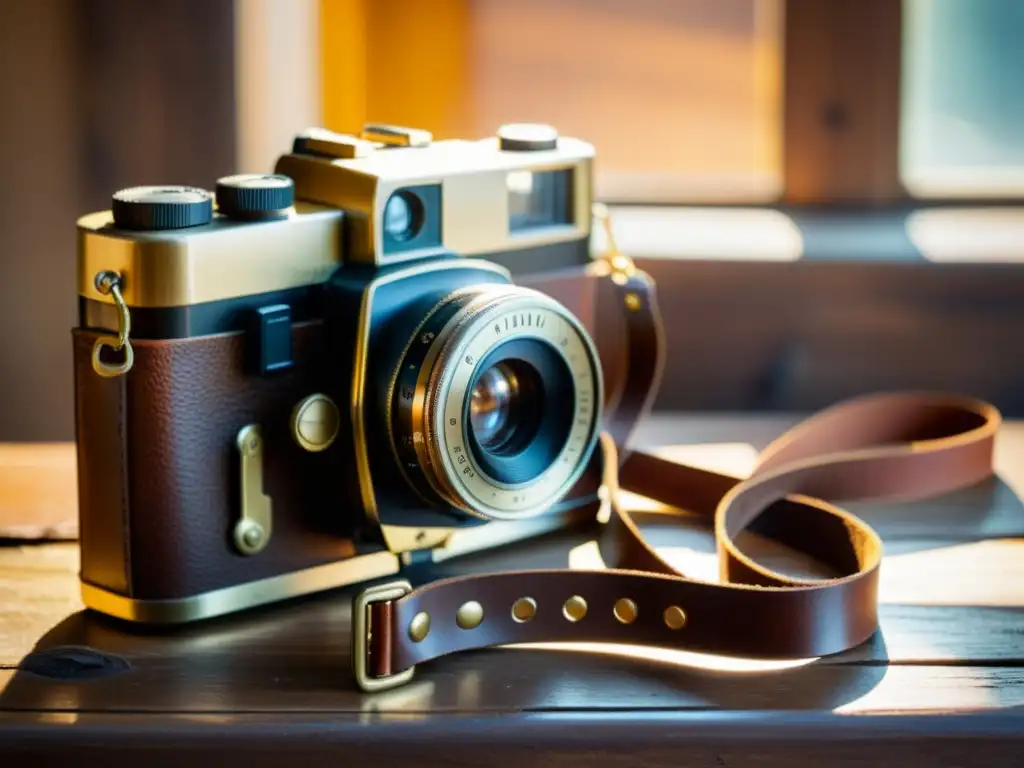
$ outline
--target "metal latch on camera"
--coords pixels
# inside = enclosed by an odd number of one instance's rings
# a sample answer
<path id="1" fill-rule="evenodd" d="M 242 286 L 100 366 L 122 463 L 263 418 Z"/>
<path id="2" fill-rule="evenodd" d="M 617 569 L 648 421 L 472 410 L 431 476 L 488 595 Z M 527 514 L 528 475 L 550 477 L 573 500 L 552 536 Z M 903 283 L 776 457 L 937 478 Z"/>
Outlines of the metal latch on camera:
<path id="1" fill-rule="evenodd" d="M 236 444 L 240 459 L 240 518 L 234 527 L 233 536 L 234 542 L 239 551 L 245 555 L 254 555 L 264 549 L 270 540 L 272 529 L 272 500 L 263 490 L 263 439 L 258 425 L 252 424 L 244 427 L 237 433 Z"/>

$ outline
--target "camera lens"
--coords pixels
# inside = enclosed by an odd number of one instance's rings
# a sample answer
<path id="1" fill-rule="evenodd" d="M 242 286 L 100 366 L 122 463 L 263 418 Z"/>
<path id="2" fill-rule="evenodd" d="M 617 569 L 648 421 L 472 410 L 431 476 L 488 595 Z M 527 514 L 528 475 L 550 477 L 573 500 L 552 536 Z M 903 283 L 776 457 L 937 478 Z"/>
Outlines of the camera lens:
<path id="1" fill-rule="evenodd" d="M 392 239 L 399 242 L 409 240 L 416 235 L 422 223 L 422 205 L 416 196 L 408 192 L 398 192 L 391 196 L 385 207 L 383 218 L 383 225 L 385 234 Z"/>
<path id="2" fill-rule="evenodd" d="M 441 501 L 483 519 L 517 519 L 541 513 L 565 496 L 583 473 L 596 444 L 603 385 L 596 350 L 584 328 L 561 304 L 538 292 L 509 284 L 464 287 L 434 305 L 419 324 L 409 328 L 407 345 L 393 373 L 388 398 L 391 443 L 401 472 L 426 500 Z"/>
<path id="3" fill-rule="evenodd" d="M 542 399 L 539 395 L 540 384 L 536 369 L 521 361 L 515 360 L 501 362 L 488 368 L 480 375 L 472 389 L 470 404 L 470 427 L 474 438 L 481 449 L 496 455 L 510 455 L 518 452 L 533 440 L 542 416 Z"/>

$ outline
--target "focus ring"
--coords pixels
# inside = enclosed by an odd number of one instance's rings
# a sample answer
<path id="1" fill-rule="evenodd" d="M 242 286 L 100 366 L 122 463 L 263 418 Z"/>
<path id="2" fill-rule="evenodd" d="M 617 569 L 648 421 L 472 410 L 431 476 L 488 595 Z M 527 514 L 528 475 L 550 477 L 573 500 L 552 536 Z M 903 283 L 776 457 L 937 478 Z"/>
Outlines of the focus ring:
<path id="1" fill-rule="evenodd" d="M 464 292 L 448 298 L 430 312 L 411 337 L 397 369 L 388 398 L 392 445 L 401 470 L 413 487 L 424 497 L 436 495 L 436 490 L 425 475 L 418 448 L 425 438 L 421 428 L 417 428 L 413 420 L 413 413 L 416 403 L 417 390 L 421 385 L 421 378 L 426 378 L 423 367 L 433 360 L 446 339 L 445 328 L 451 320 L 474 296 L 476 292 Z"/>

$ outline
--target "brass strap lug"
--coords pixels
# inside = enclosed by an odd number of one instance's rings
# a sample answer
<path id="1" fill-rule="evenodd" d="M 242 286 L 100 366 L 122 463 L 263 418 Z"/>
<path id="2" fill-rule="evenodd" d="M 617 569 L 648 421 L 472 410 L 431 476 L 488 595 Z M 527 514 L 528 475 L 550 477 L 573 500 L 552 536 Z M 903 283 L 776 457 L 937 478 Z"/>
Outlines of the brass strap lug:
<path id="1" fill-rule="evenodd" d="M 373 632 L 391 632 L 391 627 L 373 627 L 370 617 L 370 608 L 372 604 L 397 600 L 412 592 L 411 583 L 404 580 L 397 580 L 368 587 L 356 594 L 353 600 L 352 625 L 352 654 L 353 674 L 358 687 L 365 692 L 374 692 L 390 689 L 404 684 L 412 678 L 415 672 L 414 666 L 395 674 L 379 677 L 370 675 L 369 657 Z"/>
<path id="2" fill-rule="evenodd" d="M 129 338 L 131 326 L 130 313 L 121 293 L 122 277 L 117 272 L 105 271 L 97 274 L 94 283 L 97 290 L 104 295 L 111 295 L 119 312 L 118 332 L 117 336 L 102 335 L 93 343 L 92 364 L 95 372 L 99 375 L 108 378 L 115 377 L 125 374 L 132 368 L 134 360 L 133 350 Z M 109 347 L 115 351 L 123 352 L 124 357 L 121 363 L 110 364 L 103 361 L 101 357 L 104 347 Z"/>
<path id="3" fill-rule="evenodd" d="M 236 444 L 240 457 L 240 518 L 234 527 L 233 536 L 235 545 L 242 554 L 249 556 L 257 554 L 265 548 L 270 539 L 272 530 L 272 502 L 270 497 L 263 492 L 263 442 L 258 425 L 248 425 L 240 430 L 236 439 Z"/>
<path id="4" fill-rule="evenodd" d="M 606 247 L 600 258 L 595 261 L 593 268 L 597 275 L 603 277 L 608 276 L 617 284 L 624 285 L 636 274 L 637 270 L 631 257 L 619 250 L 614 234 L 610 212 L 604 203 L 594 203 L 592 207 L 592 216 L 601 224 L 606 240 Z"/>

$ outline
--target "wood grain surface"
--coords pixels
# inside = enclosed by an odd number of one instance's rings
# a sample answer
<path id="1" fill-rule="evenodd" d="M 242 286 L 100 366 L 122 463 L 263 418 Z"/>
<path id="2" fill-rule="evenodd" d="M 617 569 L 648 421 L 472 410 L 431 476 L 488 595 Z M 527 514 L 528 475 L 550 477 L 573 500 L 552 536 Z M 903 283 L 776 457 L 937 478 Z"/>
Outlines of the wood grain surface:
<path id="1" fill-rule="evenodd" d="M 256 766 L 297 759 L 301 764 L 336 765 L 347 756 L 383 765 L 423 762 L 441 765 L 781 765 L 796 760 L 833 765 L 1002 765 L 1020 751 L 1024 730 L 1024 515 L 1018 493 L 1024 482 L 1024 424 L 1005 425 L 997 443 L 998 478 L 930 502 L 855 507 L 881 531 L 886 547 L 880 595 L 882 631 L 868 643 L 836 656 L 792 662 L 762 662 L 644 648 L 585 644 L 533 645 L 457 654 L 420 667 L 412 684 L 375 695 L 358 693 L 350 674 L 350 588 L 167 632 L 143 631 L 83 610 L 77 592 L 77 550 L 73 542 L 0 547 L 0 742 L 6 754 L 41 764 L 57 763 L 73 748 L 78 760 L 100 756 L 112 764 L 216 764 L 228 755 Z M 743 475 L 762 446 L 795 419 L 788 417 L 670 416 L 649 421 L 635 439 L 683 460 Z M 539 567 L 600 567 L 593 531 L 581 530 L 445 563 L 430 573 L 412 571 L 412 581 L 474 571 Z M 643 526 L 662 551 L 695 577 L 713 575 L 714 550 L 710 532 L 696 525 L 669 525 L 651 504 Z M 26 654 L 62 647 L 72 669 L 104 673 L 87 679 L 44 677 L 21 668 Z M 799 573 L 815 573 L 817 566 L 750 536 L 744 544 L 756 557 Z M 103 653 L 110 668 L 90 667 L 74 654 Z"/>

